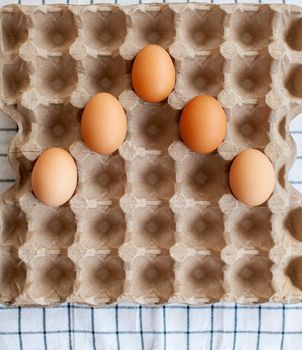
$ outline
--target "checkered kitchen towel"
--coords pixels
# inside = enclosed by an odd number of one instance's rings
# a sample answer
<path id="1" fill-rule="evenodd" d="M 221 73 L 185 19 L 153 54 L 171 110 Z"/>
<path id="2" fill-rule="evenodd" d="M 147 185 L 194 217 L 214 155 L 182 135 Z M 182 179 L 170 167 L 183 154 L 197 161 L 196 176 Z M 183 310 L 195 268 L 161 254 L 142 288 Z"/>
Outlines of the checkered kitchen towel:
<path id="1" fill-rule="evenodd" d="M 197 350 L 247 350 L 251 349 L 278 350 L 298 350 L 302 348 L 302 305 L 263 304 L 258 306 L 246 306 L 234 304 L 224 304 L 221 303 L 199 307 L 193 307 L 181 305 L 172 305 L 160 307 L 146 307 L 132 304 L 128 306 L 124 304 L 106 308 L 94 308 L 70 304 L 49 308 L 16 308 L 4 307 L 0 308 L 0 350 L 40 350 L 44 349 L 55 350 L 75 349 L 84 350 L 118 350 L 122 349 L 137 350 L 180 350 L 184 349 Z"/>
<path id="2" fill-rule="evenodd" d="M 36 308 L 0 307 L 0 350 L 114 350 L 181 350 L 185 349 L 194 350 L 262 350 L 297 350 L 302 349 L 302 304 L 293 305 L 271 304 L 265 304 L 257 306 L 246 306 L 235 304 L 218 304 L 195 307 L 180 305 L 172 305 L 160 307 L 147 307 L 131 304 L 121 304 L 116 306 L 104 308 L 97 308 L 68 304 L 50 308 Z M 7 160 L 7 146 L 16 132 L 15 124 L 0 114 L 0 193 L 8 188 L 14 181 L 14 174 Z M 289 180 L 302 193 L 302 116 L 294 121 L 291 126 L 292 135 L 297 144 L 298 152 L 298 157 L 289 175 Z M 59 1 L 47 0 L 23 0 L 23 4 L 55 3 Z M 91 1 L 81 1 L 69 0 L 70 3 L 86 4 Z M 1 6 L 15 2 L 8 0 L 0 0 Z M 128 4 L 136 1 L 122 0 L 117 3 Z M 302 0 L 286 2 L 302 5 Z M 221 0 L 215 2 L 224 3 L 231 1 Z M 243 0 L 237 2 L 250 2 Z"/>

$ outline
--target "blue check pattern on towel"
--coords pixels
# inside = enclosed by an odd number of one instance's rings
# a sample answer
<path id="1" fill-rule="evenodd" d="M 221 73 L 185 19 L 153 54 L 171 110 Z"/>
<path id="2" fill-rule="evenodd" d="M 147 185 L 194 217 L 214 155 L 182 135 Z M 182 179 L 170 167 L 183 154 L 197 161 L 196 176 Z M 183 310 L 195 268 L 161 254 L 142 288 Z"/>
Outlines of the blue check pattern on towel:
<path id="1" fill-rule="evenodd" d="M 155 350 L 185 349 L 196 350 L 214 350 L 218 349 L 231 350 L 268 349 L 275 350 L 280 349 L 297 350 L 301 349 L 302 331 L 302 305 L 263 304 L 258 306 L 246 306 L 234 304 L 224 304 L 221 303 L 199 307 L 193 307 L 181 305 L 172 305 L 160 307 L 146 307 L 132 304 L 127 305 L 123 304 L 105 308 L 97 308 L 68 304 L 50 308 L 36 308 L 4 307 L 0 308 L 0 350 L 39 350 L 43 349 L 52 350 L 78 349 L 85 350 L 107 349 Z"/>
<path id="2" fill-rule="evenodd" d="M 160 307 L 146 307 L 133 304 L 123 304 L 102 308 L 74 305 L 70 303 L 50 308 L 0 307 L 0 350 L 186 350 L 302 350 L 302 303 L 296 305 L 266 304 L 251 306 L 221 303 L 199 307 L 193 307 L 182 305 L 172 305 Z M 16 132 L 15 124 L 0 114 L 0 193 L 8 188 L 14 181 L 14 174 L 7 160 L 7 147 Z M 297 145 L 297 159 L 289 175 L 289 180 L 302 193 L 302 116 L 295 119 L 291 125 L 291 131 Z M 58 3 L 58 0 L 24 0 L 22 4 Z M 0 0 L 1 7 L 18 1 Z M 89 1 L 70 1 L 68 3 L 79 4 L 91 3 Z M 302 6 L 302 0 L 285 1 Z M 125 1 L 117 1 L 122 4 L 135 3 L 135 0 Z M 217 0 L 216 3 L 229 3 L 230 0 Z M 241 0 L 240 2 L 251 2 L 248 0 Z M 118 2 L 112 0 L 106 2 Z"/>

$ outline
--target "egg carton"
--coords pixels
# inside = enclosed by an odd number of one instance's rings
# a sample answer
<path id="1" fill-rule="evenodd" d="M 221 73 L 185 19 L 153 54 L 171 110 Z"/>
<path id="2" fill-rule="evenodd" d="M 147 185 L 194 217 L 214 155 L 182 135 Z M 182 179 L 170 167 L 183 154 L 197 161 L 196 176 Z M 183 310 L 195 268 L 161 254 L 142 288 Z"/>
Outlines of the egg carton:
<path id="1" fill-rule="evenodd" d="M 132 301 L 144 304 L 185 303 L 193 305 L 219 301 L 233 301 L 245 303 L 302 301 L 302 197 L 286 180 L 296 154 L 295 145 L 288 131 L 289 122 L 302 111 L 302 8 L 285 5 L 217 5 L 193 4 L 144 4 L 121 7 L 110 5 L 74 6 L 70 5 L 8 6 L 1 10 L 0 108 L 18 124 L 18 132 L 9 148 L 8 156 L 16 174 L 16 183 L 2 196 L 0 220 L 0 301 L 5 304 L 24 305 L 53 305 L 67 301 L 95 305 L 104 305 L 124 301 Z M 106 91 L 118 97 L 126 112 L 128 121 L 128 136 L 118 151 L 109 156 L 98 155 L 86 148 L 80 137 L 79 126 L 82 110 L 89 97 L 101 91 Z M 217 97 L 224 107 L 228 120 L 227 136 L 216 152 L 206 155 L 191 152 L 182 144 L 178 131 L 178 120 L 184 104 L 199 93 Z M 78 186 L 72 199 L 64 206 L 51 208 L 39 203 L 32 193 L 30 179 L 33 164 L 42 151 L 53 146 L 63 147 L 71 152 L 78 166 Z M 260 207 L 247 207 L 232 197 L 228 183 L 228 172 L 232 159 L 242 150 L 251 147 L 261 150 L 271 159 L 276 173 L 277 183 L 272 197 Z M 176 87 L 166 101 L 156 104 L 142 102 L 131 89 L 130 74 L 133 60 L 139 49 L 150 43 L 155 43 L 168 50 L 174 61 L 176 70 Z"/>

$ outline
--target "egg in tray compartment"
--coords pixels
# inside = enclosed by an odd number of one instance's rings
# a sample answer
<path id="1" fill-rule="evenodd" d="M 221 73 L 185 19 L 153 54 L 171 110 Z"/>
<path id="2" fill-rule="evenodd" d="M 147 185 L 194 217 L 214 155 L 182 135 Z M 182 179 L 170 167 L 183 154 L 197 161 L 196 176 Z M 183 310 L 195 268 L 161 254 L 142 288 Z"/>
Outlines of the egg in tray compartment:
<path id="1" fill-rule="evenodd" d="M 9 159 L 16 173 L 16 182 L 1 198 L 0 225 L 0 299 L 2 303 L 21 305 L 52 305 L 67 301 L 97 305 L 104 305 L 128 300 L 150 305 L 177 302 L 197 305 L 222 300 L 249 303 L 270 301 L 293 302 L 302 300 L 302 286 L 299 269 L 302 251 L 300 230 L 302 198 L 285 179 L 295 157 L 295 148 L 288 131 L 289 122 L 301 111 L 300 100 L 302 47 L 300 37 L 302 10 L 294 6 L 274 5 L 143 4 L 123 7 L 102 4 L 85 6 L 64 5 L 26 6 L 8 6 L 1 10 L 0 108 L 18 124 L 18 132 L 9 149 Z M 74 189 L 66 194 L 63 205 L 46 206 L 32 192 L 31 173 L 46 150 L 62 148 L 75 161 L 77 177 L 71 175 L 67 182 Z M 244 204 L 245 198 L 229 180 L 230 169 L 235 168 L 235 158 L 247 149 L 254 149 L 275 174 L 274 190 L 252 206 Z M 92 95 L 97 103 L 105 96 L 108 100 L 102 106 L 104 112 L 115 110 L 113 118 L 103 118 L 103 126 L 114 120 L 107 135 L 98 134 L 100 125 L 90 119 Z M 208 96 L 208 103 L 194 116 L 194 109 L 185 117 L 193 98 Z M 252 192 L 259 194 L 262 187 L 256 166 L 252 167 L 248 179 L 254 187 Z M 143 65 L 150 66 L 149 59 L 157 73 L 150 77 Z M 240 189 L 247 185 L 239 164 Z M 208 132 L 201 135 L 198 123 L 206 123 Z M 140 83 L 158 81 L 150 91 Z M 213 145 L 200 141 L 214 136 Z M 51 180 L 52 192 L 56 191 L 56 182 Z M 86 105 L 86 122 L 81 116 Z M 106 137 L 113 142 L 106 149 Z M 204 112 L 206 108 L 215 121 Z M 47 167 L 42 171 L 52 174 Z"/>

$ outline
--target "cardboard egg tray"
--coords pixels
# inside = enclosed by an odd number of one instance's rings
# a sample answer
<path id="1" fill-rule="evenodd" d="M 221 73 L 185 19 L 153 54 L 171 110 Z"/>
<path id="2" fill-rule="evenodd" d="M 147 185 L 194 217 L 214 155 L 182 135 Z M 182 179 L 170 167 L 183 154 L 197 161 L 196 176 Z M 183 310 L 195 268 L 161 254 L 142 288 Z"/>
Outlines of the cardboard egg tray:
<path id="1" fill-rule="evenodd" d="M 102 305 L 124 301 L 133 301 L 145 304 L 181 303 L 198 304 L 220 301 L 235 301 L 243 303 L 273 302 L 297 302 L 302 300 L 302 196 L 287 182 L 287 174 L 295 158 L 295 145 L 288 131 L 289 122 L 302 111 L 302 8 L 285 5 L 262 5 L 148 4 L 122 7 L 107 5 L 74 6 L 68 5 L 34 6 L 8 6 L 1 10 L 0 108 L 18 124 L 18 132 L 9 149 L 9 158 L 16 173 L 16 183 L 2 196 L 0 219 L 0 302 L 18 305 L 51 305 L 68 301 L 93 305 Z M 87 149 L 80 138 L 79 125 L 82 109 L 89 97 L 101 91 L 107 91 L 118 97 L 127 113 L 128 133 L 125 142 L 116 153 L 110 156 L 99 155 Z M 220 99 L 228 118 L 228 129 L 226 138 L 215 154 L 203 155 L 191 152 L 181 142 L 178 131 L 178 119 L 185 102 L 199 94 L 211 95 Z M 78 186 L 74 197 L 63 207 L 51 208 L 40 204 L 31 192 L 30 178 L 33 164 L 42 151 L 54 145 L 69 150 L 78 164 Z M 252 147 L 263 151 L 273 163 L 277 179 L 275 190 L 268 202 L 258 207 L 246 207 L 233 197 L 228 186 L 228 172 L 231 161 L 241 150 Z M 151 42 L 168 49 L 176 68 L 176 85 L 168 100 L 158 104 L 143 103 L 132 90 L 130 79 L 131 65 L 138 50 Z"/>

